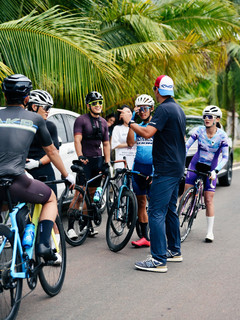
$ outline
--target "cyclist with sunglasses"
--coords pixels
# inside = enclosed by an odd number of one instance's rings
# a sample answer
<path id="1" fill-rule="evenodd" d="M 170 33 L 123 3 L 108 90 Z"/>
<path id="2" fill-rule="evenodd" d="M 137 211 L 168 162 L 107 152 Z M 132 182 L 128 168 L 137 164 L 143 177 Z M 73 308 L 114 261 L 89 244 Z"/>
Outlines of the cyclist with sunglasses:
<path id="1" fill-rule="evenodd" d="M 41 144 L 48 156 L 56 167 L 67 180 L 74 185 L 74 177 L 70 174 L 68 174 L 60 157 L 56 148 L 53 143 L 45 122 L 39 114 L 28 112 L 25 108 L 29 100 L 29 94 L 32 89 L 32 81 L 25 76 L 20 74 L 15 74 L 7 77 L 3 80 L 2 87 L 6 100 L 7 107 L 0 111 L 0 134 L 1 138 L 0 151 L 0 177 L 13 178 L 13 183 L 9 189 L 11 197 L 14 202 L 26 202 L 42 204 L 42 208 L 39 225 L 40 231 L 40 241 L 37 247 L 37 254 L 47 260 L 57 261 L 58 258 L 50 245 L 50 235 L 58 212 L 57 207 L 57 200 L 55 194 L 47 185 L 40 181 L 34 179 L 30 179 L 25 173 L 25 164 L 31 143 L 36 133 L 39 137 Z M 0 187 L 0 204 L 5 198 L 5 193 Z"/>
<path id="2" fill-rule="evenodd" d="M 74 127 L 74 142 L 77 155 L 79 160 L 82 161 L 86 179 L 88 180 L 97 175 L 101 171 L 106 174 L 109 174 L 110 162 L 110 147 L 107 121 L 101 116 L 103 104 L 103 97 L 98 91 L 92 91 L 85 96 L 85 100 L 89 113 L 80 116 L 75 120 Z M 79 203 L 76 202 L 79 193 L 76 189 L 74 197 L 70 205 L 68 214 L 69 218 L 68 229 L 68 236 L 72 239 L 77 239 L 77 234 L 73 227 L 75 219 L 71 219 L 71 212 L 79 208 Z M 95 180 L 90 184 L 89 191 L 92 199 L 96 189 L 101 184 L 101 178 Z M 76 182 L 77 185 L 84 186 L 85 182 L 82 180 L 82 176 L 77 175 Z M 91 226 L 89 236 L 94 236 L 99 233 Z M 80 227 L 79 233 L 84 227 L 84 222 Z M 101 142 L 103 147 L 103 157 L 102 154 Z"/>
<path id="3" fill-rule="evenodd" d="M 25 168 L 35 179 L 39 179 L 42 176 L 46 176 L 48 181 L 55 180 L 55 176 L 54 171 L 49 158 L 46 154 L 42 147 L 38 136 L 36 134 L 30 148 Z M 59 151 L 59 145 L 57 129 L 55 124 L 51 121 L 47 120 L 50 109 L 54 104 L 52 96 L 46 91 L 42 90 L 32 90 L 30 93 L 29 101 L 27 106 L 28 110 L 39 114 L 45 120 L 47 128 L 51 136 L 54 145 Z M 55 183 L 49 187 L 55 192 L 57 197 L 57 188 Z"/>
<path id="4" fill-rule="evenodd" d="M 201 172 L 207 172 L 211 171 L 211 176 L 205 180 L 204 195 L 206 208 L 207 228 L 207 234 L 205 238 L 205 242 L 212 242 L 214 239 L 213 231 L 214 219 L 214 205 L 213 200 L 216 186 L 217 174 L 224 166 L 228 160 L 228 138 L 226 133 L 222 130 L 218 128 L 222 113 L 219 107 L 212 105 L 206 107 L 203 111 L 204 126 L 200 126 L 196 128 L 186 143 L 186 153 L 196 140 L 198 141 L 198 150 L 190 162 L 189 169 L 193 170 L 197 170 Z M 185 184 L 185 190 L 194 185 L 195 180 L 197 179 L 197 175 L 193 172 L 188 171 L 187 174 Z M 222 152 L 222 159 L 218 162 L 219 157 Z"/>
<path id="5" fill-rule="evenodd" d="M 136 247 L 150 247 L 150 243 L 148 235 L 148 217 L 146 209 L 147 201 L 147 195 L 149 191 L 148 181 L 141 176 L 133 175 L 132 179 L 133 185 L 133 189 L 136 195 L 138 203 L 138 219 L 142 236 L 142 238 L 137 241 L 132 241 L 132 245 Z M 134 133 L 134 131 L 130 128 L 128 133 L 127 140 L 128 146 L 132 147 L 137 142 L 137 148 L 133 166 L 133 170 L 138 171 L 144 175 L 151 176 L 153 172 L 152 148 L 153 138 L 151 137 L 146 139 Z M 152 113 L 154 109 L 154 101 L 152 97 L 148 95 L 144 94 L 138 97 L 135 101 L 135 106 L 134 110 L 139 117 L 140 117 L 142 121 L 138 126 L 147 127 L 152 118 Z"/>

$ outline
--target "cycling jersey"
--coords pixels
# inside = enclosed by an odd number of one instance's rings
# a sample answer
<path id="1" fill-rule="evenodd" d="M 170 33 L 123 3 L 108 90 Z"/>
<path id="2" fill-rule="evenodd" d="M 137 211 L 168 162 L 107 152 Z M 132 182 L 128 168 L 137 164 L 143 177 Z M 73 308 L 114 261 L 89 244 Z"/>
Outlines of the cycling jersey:
<path id="1" fill-rule="evenodd" d="M 19 106 L 8 106 L 0 111 L 0 134 L 1 138 L 0 151 L 0 176 L 18 176 L 24 173 L 25 164 L 29 149 L 35 134 L 38 133 L 39 138 L 42 146 L 48 146 L 52 144 L 52 141 L 44 120 L 40 115 L 25 110 Z"/>
<path id="2" fill-rule="evenodd" d="M 26 170 L 36 179 L 41 179 L 42 176 L 46 177 L 47 181 L 50 181 L 55 180 L 55 174 L 51 162 L 40 167 L 35 168 L 30 170 Z M 27 158 L 30 159 L 39 160 L 47 154 L 45 152 L 41 145 L 41 142 L 38 136 L 38 134 L 36 134 L 30 147 L 29 153 Z M 51 136 L 53 142 L 56 148 L 59 149 L 59 143 L 57 129 L 56 125 L 52 122 L 48 120 L 46 120 L 45 119 L 47 128 Z M 57 185 L 55 184 L 51 184 L 53 185 L 49 185 L 56 195 L 57 197 Z"/>
<path id="3" fill-rule="evenodd" d="M 136 163 L 145 164 L 152 164 L 153 160 L 152 159 L 152 151 L 153 137 L 146 139 L 136 134 L 136 137 L 137 149 L 134 162 Z M 138 126 L 145 127 L 149 125 L 143 122 Z"/>
<path id="4" fill-rule="evenodd" d="M 96 134 L 96 138 L 93 137 L 93 133 L 94 129 L 91 122 L 89 114 L 84 114 L 77 118 L 74 124 L 74 136 L 80 134 L 82 135 L 82 152 L 84 156 L 89 157 L 93 157 L 102 156 L 101 142 L 108 141 L 109 141 L 108 131 L 108 127 L 107 122 L 104 118 L 100 117 L 96 118 L 92 116 L 92 121 L 94 122 L 95 128 L 100 130 L 99 120 L 100 122 L 101 120 L 101 139 L 99 134 Z"/>
<path id="5" fill-rule="evenodd" d="M 186 153 L 193 143 L 198 139 L 198 150 L 191 161 L 195 163 L 198 162 L 202 163 L 211 167 L 211 171 L 214 169 L 220 171 L 228 161 L 228 153 L 229 155 L 228 146 L 228 138 L 226 133 L 222 130 L 217 128 L 217 132 L 211 139 L 207 137 L 206 130 L 206 126 L 198 126 L 188 140 L 186 144 Z M 217 164 L 219 155 L 222 151 L 222 157 L 221 161 Z"/>

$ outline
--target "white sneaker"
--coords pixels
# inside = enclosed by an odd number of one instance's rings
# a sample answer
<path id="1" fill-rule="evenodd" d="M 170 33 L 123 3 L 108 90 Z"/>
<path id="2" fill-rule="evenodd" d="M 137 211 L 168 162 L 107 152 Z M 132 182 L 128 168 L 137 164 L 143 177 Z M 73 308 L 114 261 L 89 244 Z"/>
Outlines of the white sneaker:
<path id="1" fill-rule="evenodd" d="M 92 227 L 89 231 L 88 235 L 89 237 L 93 237 L 98 234 L 98 231 L 93 229 Z"/>
<path id="2" fill-rule="evenodd" d="M 59 253 L 55 253 L 56 257 L 57 255 L 57 260 L 54 261 L 54 265 L 61 265 L 62 261 L 62 258 L 60 254 Z"/>
<path id="3" fill-rule="evenodd" d="M 205 238 L 205 241 L 208 242 L 213 242 L 214 238 L 214 237 L 213 233 L 208 233 Z"/>
<path id="4" fill-rule="evenodd" d="M 85 226 L 79 233 L 80 236 L 82 236 L 86 233 L 87 229 L 87 226 Z"/>
<path id="5" fill-rule="evenodd" d="M 74 229 L 69 229 L 67 232 L 68 237 L 73 240 L 75 240 L 79 237 L 78 236 L 75 231 Z"/>

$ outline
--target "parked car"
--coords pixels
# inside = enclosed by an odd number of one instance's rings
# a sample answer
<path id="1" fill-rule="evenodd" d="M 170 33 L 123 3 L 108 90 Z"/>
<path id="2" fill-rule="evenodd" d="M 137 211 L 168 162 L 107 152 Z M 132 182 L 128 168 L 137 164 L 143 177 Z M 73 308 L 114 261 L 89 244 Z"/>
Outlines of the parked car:
<path id="1" fill-rule="evenodd" d="M 70 168 L 72 164 L 72 161 L 78 159 L 75 151 L 73 129 L 74 123 L 79 114 L 68 110 L 55 108 L 51 108 L 49 113 L 48 120 L 53 122 L 56 125 L 60 144 L 59 153 L 61 157 L 68 172 L 73 174 Z M 61 178 L 60 172 L 53 165 L 55 173 L 57 179 Z M 65 187 L 62 185 L 58 185 L 58 196 L 60 196 L 62 191 Z"/>
<path id="2" fill-rule="evenodd" d="M 232 176 L 233 154 L 232 143 L 232 139 L 228 137 L 229 151 L 229 156 L 227 164 L 226 164 L 222 170 L 220 170 L 218 174 L 217 174 L 219 185 L 224 186 L 231 186 Z M 201 116 L 197 116 L 190 115 L 186 116 L 186 140 L 189 138 L 192 133 L 192 132 L 196 127 L 200 125 L 204 125 L 204 122 Z M 186 166 L 187 168 L 193 156 L 196 152 L 198 147 L 198 142 L 196 141 L 191 147 L 188 152 L 186 159 Z M 220 162 L 221 157 L 221 153 L 219 159 Z M 222 126 L 220 128 L 224 130 Z"/>

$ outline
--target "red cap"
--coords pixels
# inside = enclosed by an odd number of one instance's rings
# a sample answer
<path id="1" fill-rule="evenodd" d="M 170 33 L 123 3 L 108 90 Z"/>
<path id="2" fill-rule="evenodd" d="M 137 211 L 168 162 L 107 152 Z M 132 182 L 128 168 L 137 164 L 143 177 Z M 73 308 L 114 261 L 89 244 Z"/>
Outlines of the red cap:
<path id="1" fill-rule="evenodd" d="M 155 82 L 155 87 L 157 87 L 159 91 L 160 95 L 164 96 L 171 95 L 169 96 L 174 96 L 174 92 L 173 89 L 174 85 L 173 81 L 169 76 L 165 75 L 158 76 Z"/>

